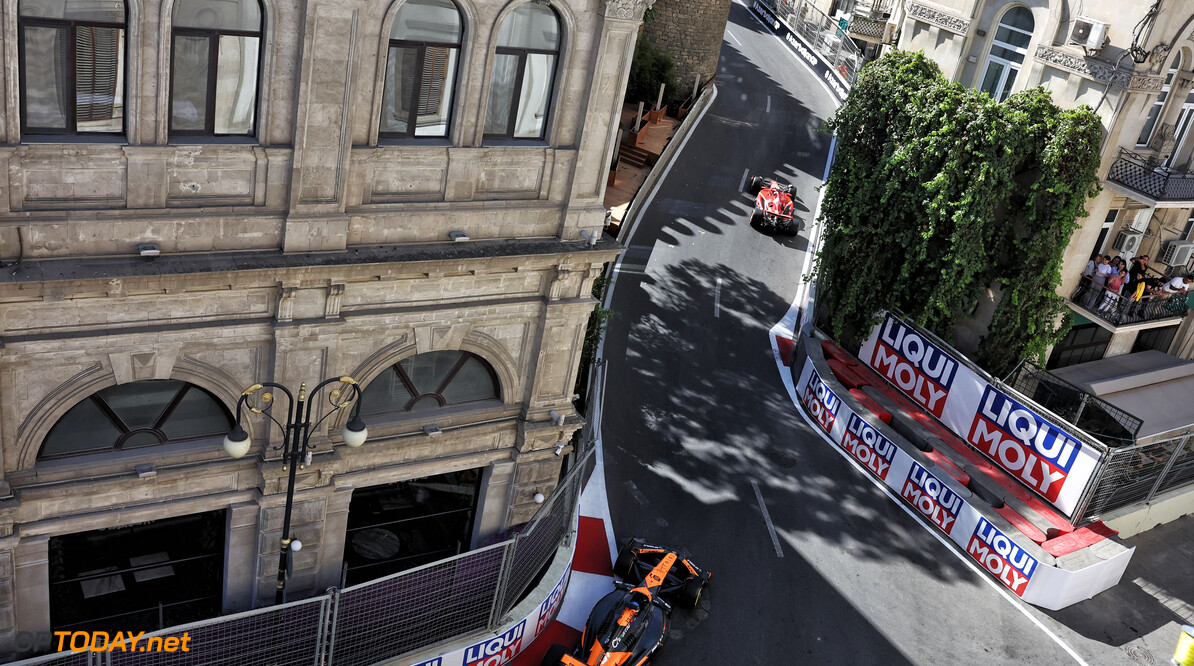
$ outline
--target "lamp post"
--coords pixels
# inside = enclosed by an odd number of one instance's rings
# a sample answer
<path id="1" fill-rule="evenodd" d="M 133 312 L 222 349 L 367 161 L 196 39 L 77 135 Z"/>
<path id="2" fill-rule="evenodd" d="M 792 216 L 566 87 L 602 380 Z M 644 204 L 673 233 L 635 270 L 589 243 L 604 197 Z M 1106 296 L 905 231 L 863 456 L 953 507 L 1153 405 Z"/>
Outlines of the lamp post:
<path id="1" fill-rule="evenodd" d="M 271 382 L 258 383 L 247 388 L 237 400 L 235 425 L 224 440 L 224 448 L 230 457 L 239 458 L 245 455 L 251 447 L 250 437 L 241 425 L 241 411 L 244 406 L 252 413 L 264 415 L 283 429 L 283 442 L 271 449 L 282 451 L 283 469 L 289 473 L 280 551 L 276 598 L 275 603 L 280 605 L 284 600 L 284 592 L 291 551 L 297 552 L 302 546 L 301 541 L 290 538 L 290 526 L 297 468 L 311 464 L 311 450 L 316 447 L 310 441 L 311 431 L 333 414 L 352 405 L 353 411 L 343 433 L 345 445 L 354 448 L 363 445 L 367 438 L 367 429 L 359 414 L 361 390 L 357 381 L 348 376 L 325 379 L 309 392 L 312 397 L 331 384 L 340 383 L 327 394 L 331 409 L 315 423 L 311 422 L 312 408 L 305 382 L 300 384 L 297 399 L 285 386 Z M 275 403 L 275 396 L 266 388 L 280 390 L 288 399 L 286 424 L 281 423 L 270 413 Z"/>

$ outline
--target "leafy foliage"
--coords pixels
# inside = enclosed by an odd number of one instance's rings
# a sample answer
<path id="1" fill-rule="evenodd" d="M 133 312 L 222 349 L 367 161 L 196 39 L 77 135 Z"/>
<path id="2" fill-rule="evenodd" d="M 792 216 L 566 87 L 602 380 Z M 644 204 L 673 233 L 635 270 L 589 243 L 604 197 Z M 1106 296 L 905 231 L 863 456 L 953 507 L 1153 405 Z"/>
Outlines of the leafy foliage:
<path id="1" fill-rule="evenodd" d="M 617 313 L 613 310 L 597 304 L 590 315 L 582 345 L 580 364 L 582 368 L 587 368 L 595 356 L 605 324 Z M 610 280 L 607 276 L 602 275 L 594 279 L 592 287 L 592 294 L 599 302 L 603 299 Z"/>
<path id="2" fill-rule="evenodd" d="M 1042 88 L 1015 93 L 1000 105 L 983 93 L 946 81 L 935 64 L 921 53 L 893 52 L 864 68 L 844 106 L 827 125 L 838 135 L 837 151 L 821 207 L 826 239 L 818 260 L 822 300 L 831 306 L 829 326 L 835 338 L 848 343 L 866 335 L 880 310 L 897 308 L 945 338 L 994 280 L 1003 292 L 976 360 L 989 371 L 1002 376 L 1026 355 L 1038 358 L 1069 329 L 1066 307 L 1055 291 L 1061 283 L 1061 255 L 1085 210 L 1085 200 L 1096 193 L 1102 124 L 1090 107 L 1061 111 Z"/>
<path id="3" fill-rule="evenodd" d="M 677 93 L 677 86 L 673 77 L 674 62 L 672 57 L 645 39 L 640 39 L 636 45 L 628 80 L 625 101 L 633 103 L 644 102 L 648 109 L 653 107 L 658 96 L 660 84 L 666 85 L 666 100 L 670 100 Z"/>

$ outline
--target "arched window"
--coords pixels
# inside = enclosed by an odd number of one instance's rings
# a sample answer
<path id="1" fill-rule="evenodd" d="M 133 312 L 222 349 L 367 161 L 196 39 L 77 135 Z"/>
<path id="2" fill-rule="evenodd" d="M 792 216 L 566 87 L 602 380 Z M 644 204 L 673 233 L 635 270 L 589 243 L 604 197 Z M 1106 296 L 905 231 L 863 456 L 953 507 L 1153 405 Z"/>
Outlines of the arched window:
<path id="1" fill-rule="evenodd" d="M 1181 55 L 1180 51 L 1174 56 L 1160 92 L 1150 110 L 1137 141 L 1137 145 L 1146 145 L 1151 138 L 1155 128 L 1164 108 L 1167 99 L 1170 93 L 1172 84 L 1181 66 Z"/>
<path id="2" fill-rule="evenodd" d="M 559 50 L 559 21 L 553 9 L 538 4 L 528 3 L 518 7 L 504 20 L 499 34 L 491 80 L 485 130 L 485 135 L 520 139 L 542 139 L 545 133 Z"/>
<path id="3" fill-rule="evenodd" d="M 371 382 L 365 389 L 362 396 L 361 411 L 364 416 L 375 416 L 427 410 L 456 405 L 500 400 L 499 382 L 491 366 L 475 354 L 461 351 L 436 351 L 410 357 L 389 368 Z"/>
<path id="4" fill-rule="evenodd" d="M 258 0 L 178 0 L 173 10 L 170 133 L 177 135 L 254 135 L 255 127 L 262 32 L 262 9 Z"/>
<path id="5" fill-rule="evenodd" d="M 379 135 L 391 137 L 446 137 L 448 133 L 462 33 L 462 23 L 459 11 L 450 0 L 407 0 L 397 12 L 390 34 Z"/>
<path id="6" fill-rule="evenodd" d="M 108 0 L 104 2 L 63 2 L 59 0 L 20 0 L 19 5 L 19 35 L 21 132 L 30 134 L 122 133 L 124 128 L 125 65 L 127 12 L 124 0 Z"/>
<path id="7" fill-rule="evenodd" d="M 39 459 L 47 459 L 224 436 L 233 425 L 231 414 L 219 400 L 202 388 L 177 380 L 146 380 L 104 388 L 77 404 L 58 420 L 44 440 L 39 453 Z"/>
<path id="8" fill-rule="evenodd" d="M 1010 93 L 1027 51 L 1027 47 L 1031 40 L 1034 27 L 1034 21 L 1030 10 L 1021 6 L 1007 11 L 1003 16 L 995 33 L 982 78 L 980 90 L 989 94 L 997 101 L 1003 102 Z"/>

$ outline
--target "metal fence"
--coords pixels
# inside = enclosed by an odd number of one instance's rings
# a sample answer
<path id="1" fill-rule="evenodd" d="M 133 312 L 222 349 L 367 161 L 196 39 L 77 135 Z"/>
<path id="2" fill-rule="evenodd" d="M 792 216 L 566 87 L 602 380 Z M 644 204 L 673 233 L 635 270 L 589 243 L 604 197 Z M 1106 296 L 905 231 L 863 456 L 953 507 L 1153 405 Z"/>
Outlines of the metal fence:
<path id="1" fill-rule="evenodd" d="M 1126 295 L 1113 292 L 1083 276 L 1069 300 L 1097 317 L 1113 325 L 1118 326 L 1170 318 L 1183 318 L 1188 311 L 1187 294 L 1182 293 L 1168 294 L 1151 294 L 1138 301 L 1134 301 Z"/>
<path id="2" fill-rule="evenodd" d="M 1108 173 L 1108 179 L 1143 194 L 1157 201 L 1189 200 L 1194 199 L 1194 174 L 1168 168 L 1159 160 L 1121 148 L 1118 158 L 1112 165 Z"/>
<path id="3" fill-rule="evenodd" d="M 15 662 L 23 666 L 366 666 L 486 630 L 493 631 L 545 571 L 558 547 L 570 543 L 579 496 L 594 448 L 583 452 L 530 522 L 519 529 L 512 539 L 421 567 L 301 601 L 230 615 L 144 634 L 134 651 L 63 652 Z M 190 651 L 139 651 L 150 637 L 175 637 L 188 634 Z"/>
<path id="4" fill-rule="evenodd" d="M 1103 460 L 1084 515 L 1094 518 L 1112 510 L 1150 501 L 1159 493 L 1188 485 L 1194 480 L 1194 437 L 1186 436 L 1167 440 L 1111 449 Z"/>
<path id="5" fill-rule="evenodd" d="M 767 6 L 778 19 L 786 24 L 791 31 L 799 35 L 826 59 L 848 85 L 852 87 L 863 62 L 863 53 L 835 20 L 824 13 L 810 2 L 803 0 L 757 0 L 761 4 Z"/>
<path id="6" fill-rule="evenodd" d="M 1024 359 L 1004 381 L 1016 390 L 1109 446 L 1115 447 L 1133 444 L 1142 424 L 1141 419 L 1045 371 L 1032 361 Z"/>

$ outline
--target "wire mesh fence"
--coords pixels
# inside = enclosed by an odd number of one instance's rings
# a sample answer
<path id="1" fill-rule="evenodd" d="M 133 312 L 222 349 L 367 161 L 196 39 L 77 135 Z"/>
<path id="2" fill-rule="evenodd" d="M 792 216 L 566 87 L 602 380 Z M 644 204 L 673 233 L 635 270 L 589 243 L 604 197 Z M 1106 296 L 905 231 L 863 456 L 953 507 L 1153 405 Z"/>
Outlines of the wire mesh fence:
<path id="1" fill-rule="evenodd" d="M 1133 444 L 1142 424 L 1141 419 L 1047 372 L 1031 361 L 1025 358 L 1003 382 L 1016 390 L 1109 446 L 1121 446 Z"/>
<path id="2" fill-rule="evenodd" d="M 61 652 L 14 662 L 23 666 L 237 666 L 248 664 L 270 666 L 362 666 L 389 660 L 473 633 L 497 628 L 504 614 L 519 602 L 547 568 L 559 547 L 569 543 L 581 487 L 595 449 L 582 453 L 534 517 L 509 540 L 434 563 L 341 590 L 334 589 L 310 599 L 168 628 L 141 636 L 132 648 L 97 651 Z M 186 649 L 176 643 L 171 651 L 166 639 L 187 637 Z"/>
<path id="3" fill-rule="evenodd" d="M 1158 442 L 1117 448 L 1113 449 L 1105 456 L 1097 482 L 1091 491 L 1089 504 L 1084 512 L 1085 516 L 1094 517 L 1116 509 L 1150 500 L 1158 491 L 1166 471 L 1185 440 L 1171 439 Z M 1188 476 L 1191 472 L 1188 459 L 1183 469 Z"/>
<path id="4" fill-rule="evenodd" d="M 849 86 L 853 85 L 858 72 L 864 61 L 863 53 L 843 29 L 842 25 L 807 0 L 758 0 L 759 3 L 769 8 L 774 15 L 809 44 L 825 58 Z"/>
<path id="5" fill-rule="evenodd" d="M 329 647 L 330 663 L 346 666 L 363 666 L 413 651 L 486 628 L 489 624 L 504 561 L 513 543 L 509 541 L 420 568 L 349 588 L 336 594 L 333 638 Z"/>

